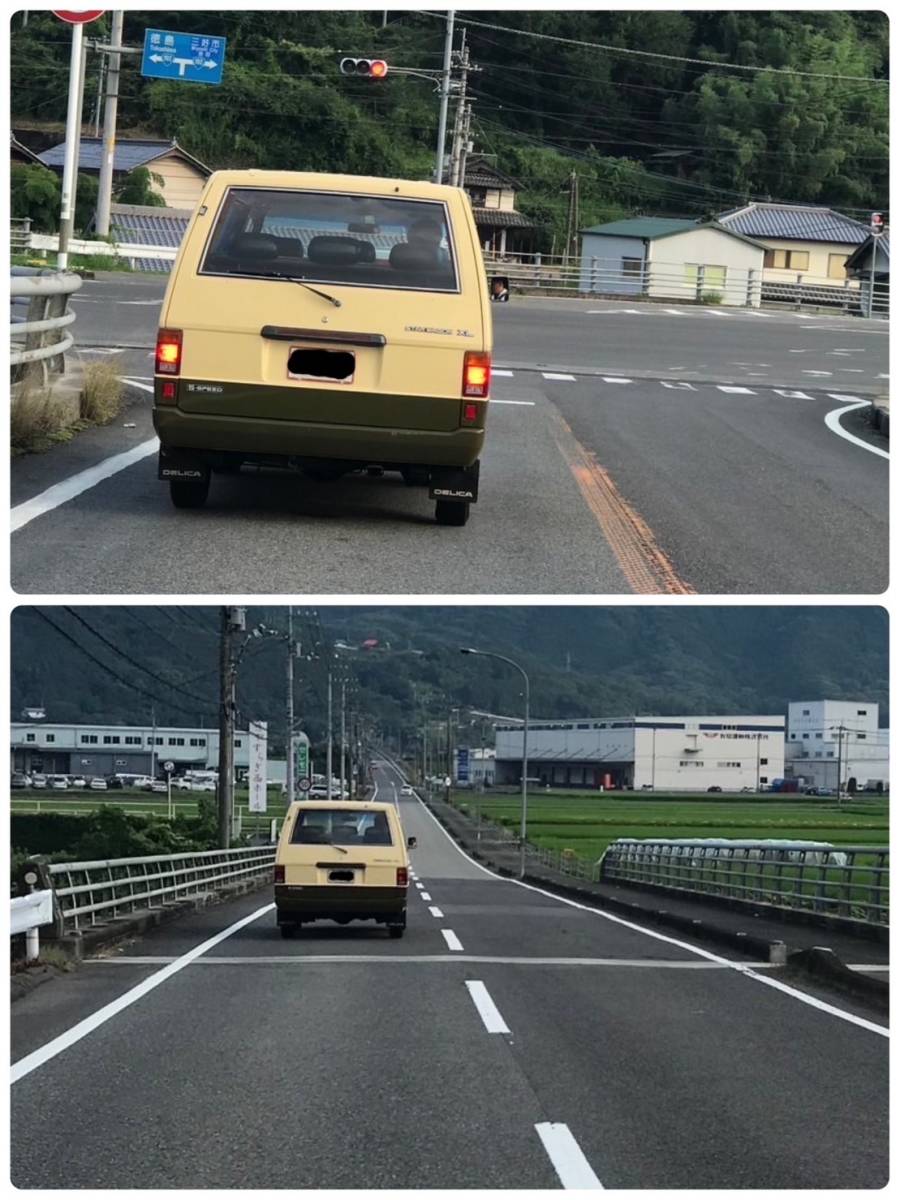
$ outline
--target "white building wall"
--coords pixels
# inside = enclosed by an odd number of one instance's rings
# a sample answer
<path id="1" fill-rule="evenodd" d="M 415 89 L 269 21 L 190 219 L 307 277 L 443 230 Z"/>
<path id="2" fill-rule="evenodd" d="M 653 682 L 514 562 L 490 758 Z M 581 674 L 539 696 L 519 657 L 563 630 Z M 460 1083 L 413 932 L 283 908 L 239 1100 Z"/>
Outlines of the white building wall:
<path id="1" fill-rule="evenodd" d="M 686 300 L 695 300 L 697 285 L 688 277 L 687 264 L 708 268 L 702 292 L 719 292 L 724 305 L 759 305 L 764 250 L 716 229 L 697 229 L 651 240 L 648 247 L 648 258 L 651 268 L 647 295 Z M 724 268 L 724 284 L 713 271 L 715 267 Z"/>
<path id="2" fill-rule="evenodd" d="M 834 788 L 846 786 L 849 779 L 855 778 L 859 787 L 880 782 L 886 789 L 889 785 L 889 730 L 879 728 L 879 705 L 864 701 L 818 701 L 790 703 L 786 747 L 787 770 L 791 776 L 807 779 L 814 786 Z M 840 777 L 838 782 L 838 763 L 840 759 Z"/>
<path id="3" fill-rule="evenodd" d="M 155 747 L 157 763 L 170 760 L 177 764 L 195 765 L 205 758 L 204 768 L 214 769 L 218 766 L 219 731 L 210 729 L 154 726 L 84 725 L 61 725 L 44 722 L 29 724 L 16 722 L 11 725 L 11 747 L 44 752 L 107 753 L 132 753 L 149 752 L 154 731 L 157 741 Z M 234 756 L 236 768 L 249 767 L 249 733 L 236 730 Z"/>
<path id="4" fill-rule="evenodd" d="M 666 728 L 670 722 L 654 719 L 652 728 L 640 727 L 651 724 L 650 719 L 639 719 L 635 734 L 636 747 L 634 777 L 635 790 L 650 787 L 658 791 L 704 791 L 713 786 L 729 791 L 739 791 L 743 788 L 766 788 L 774 778 L 782 777 L 784 772 L 784 718 L 780 716 L 740 716 L 677 718 L 684 728 Z"/>

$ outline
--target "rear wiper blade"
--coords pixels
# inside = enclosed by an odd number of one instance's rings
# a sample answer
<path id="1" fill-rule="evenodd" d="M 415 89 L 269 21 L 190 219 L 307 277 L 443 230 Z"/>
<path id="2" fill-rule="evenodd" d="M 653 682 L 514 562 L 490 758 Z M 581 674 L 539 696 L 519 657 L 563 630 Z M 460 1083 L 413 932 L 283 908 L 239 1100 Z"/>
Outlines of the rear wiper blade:
<path id="1" fill-rule="evenodd" d="M 346 854 L 350 852 L 344 847 L 338 844 L 331 842 L 326 843 L 332 847 Z"/>
<path id="2" fill-rule="evenodd" d="M 328 301 L 336 307 L 342 307 L 342 302 L 338 299 L 314 287 L 301 278 L 291 276 L 281 273 L 274 272 L 269 274 L 268 277 L 281 279 L 292 282 L 304 287 L 320 297 Z"/>

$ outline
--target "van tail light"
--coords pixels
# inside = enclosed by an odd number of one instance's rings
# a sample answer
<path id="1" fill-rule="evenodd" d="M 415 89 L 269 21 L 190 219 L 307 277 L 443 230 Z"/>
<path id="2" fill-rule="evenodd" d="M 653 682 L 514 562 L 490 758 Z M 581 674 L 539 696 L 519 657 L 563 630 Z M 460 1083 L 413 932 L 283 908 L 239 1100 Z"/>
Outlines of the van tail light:
<path id="1" fill-rule="evenodd" d="M 396 877 L 396 883 L 398 887 L 408 887 L 408 869 L 404 867 L 399 868 L 397 868 Z"/>
<path id="2" fill-rule="evenodd" d="M 464 398 L 487 398 L 489 393 L 491 370 L 491 355 L 481 352 L 470 351 L 465 353 L 462 387 L 462 394 Z"/>
<path id="3" fill-rule="evenodd" d="M 274 870 L 274 883 L 285 883 L 285 865 L 275 865 Z"/>
<path id="4" fill-rule="evenodd" d="M 182 330 L 160 329 L 157 336 L 155 363 L 156 374 L 176 375 L 180 374 L 182 351 Z"/>

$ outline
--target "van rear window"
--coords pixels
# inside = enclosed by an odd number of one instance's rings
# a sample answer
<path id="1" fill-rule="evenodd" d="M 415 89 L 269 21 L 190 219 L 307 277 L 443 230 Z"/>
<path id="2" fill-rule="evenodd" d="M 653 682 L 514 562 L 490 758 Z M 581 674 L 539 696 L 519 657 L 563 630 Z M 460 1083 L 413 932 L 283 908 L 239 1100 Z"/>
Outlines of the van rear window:
<path id="1" fill-rule="evenodd" d="M 458 292 L 457 275 L 445 204 L 439 202 L 327 192 L 242 188 L 230 188 L 220 210 L 199 273 L 248 277 L 286 277 L 308 281 L 371 287 L 444 292 Z"/>
<path id="2" fill-rule="evenodd" d="M 306 809 L 298 812 L 291 835 L 291 844 L 334 844 L 352 846 L 392 846 L 393 842 L 390 826 L 386 815 L 382 812 L 361 812 L 357 809 L 336 810 L 332 809 Z"/>

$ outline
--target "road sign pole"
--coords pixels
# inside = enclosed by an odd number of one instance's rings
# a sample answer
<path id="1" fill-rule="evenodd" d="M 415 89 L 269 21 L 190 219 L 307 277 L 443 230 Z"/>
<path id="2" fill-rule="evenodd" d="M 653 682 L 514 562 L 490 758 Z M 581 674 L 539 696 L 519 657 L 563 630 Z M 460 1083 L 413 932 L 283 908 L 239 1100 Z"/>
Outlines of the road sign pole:
<path id="1" fill-rule="evenodd" d="M 61 192 L 61 204 L 57 264 L 59 271 L 66 270 L 68 263 L 68 244 L 71 238 L 74 222 L 75 195 L 80 137 L 79 115 L 81 110 L 81 97 L 83 85 L 82 63 L 83 37 L 83 28 L 80 23 L 72 25 L 72 37 L 64 165 Z"/>
<path id="2" fill-rule="evenodd" d="M 104 120 L 103 147 L 100 172 L 95 224 L 96 236 L 104 239 L 109 233 L 117 118 L 117 114 L 124 12 L 116 9 L 112 15 L 112 25 L 108 66 L 106 100 Z"/>

